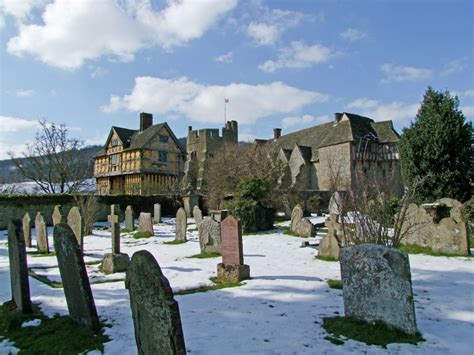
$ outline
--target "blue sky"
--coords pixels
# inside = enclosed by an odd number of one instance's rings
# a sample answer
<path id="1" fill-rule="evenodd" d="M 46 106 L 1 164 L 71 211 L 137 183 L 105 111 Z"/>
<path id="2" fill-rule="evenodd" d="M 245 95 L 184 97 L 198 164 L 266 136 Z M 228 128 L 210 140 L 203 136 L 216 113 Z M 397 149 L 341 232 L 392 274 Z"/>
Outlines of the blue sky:
<path id="1" fill-rule="evenodd" d="M 39 118 L 68 125 L 73 136 L 79 137 L 89 144 L 103 144 L 112 125 L 138 129 L 138 114 L 142 111 L 154 113 L 154 123 L 167 121 L 178 137 L 185 136 L 189 125 L 195 128 L 222 127 L 224 120 L 224 98 L 228 98 L 227 118 L 239 121 L 239 139 L 270 138 L 274 127 L 283 127 L 283 134 L 331 120 L 334 112 L 350 112 L 366 115 L 376 120 L 392 120 L 399 131 L 414 118 L 425 90 L 430 85 L 437 90 L 448 90 L 458 95 L 463 112 L 470 121 L 474 116 L 474 94 L 473 55 L 474 51 L 473 2 L 453 0 L 351 1 L 251 1 L 73 0 L 0 0 L 1 65 L 0 88 L 0 159 L 7 158 L 7 150 L 19 153 L 34 136 Z"/>

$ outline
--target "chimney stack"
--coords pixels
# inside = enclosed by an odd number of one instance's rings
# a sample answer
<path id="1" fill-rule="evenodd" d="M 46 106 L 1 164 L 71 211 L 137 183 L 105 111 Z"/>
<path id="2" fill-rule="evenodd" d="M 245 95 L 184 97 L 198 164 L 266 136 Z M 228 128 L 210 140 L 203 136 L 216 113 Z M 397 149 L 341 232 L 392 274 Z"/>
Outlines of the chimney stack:
<path id="1" fill-rule="evenodd" d="M 344 113 L 337 112 L 335 113 L 334 114 L 335 122 L 336 124 L 340 122 L 342 118 L 343 114 Z"/>
<path id="2" fill-rule="evenodd" d="M 274 128 L 273 131 L 274 135 L 274 139 L 276 140 L 280 138 L 281 136 L 281 128 Z"/>
<path id="3" fill-rule="evenodd" d="M 153 115 L 149 113 L 142 112 L 141 114 L 140 112 L 140 132 L 141 132 L 153 125 Z"/>

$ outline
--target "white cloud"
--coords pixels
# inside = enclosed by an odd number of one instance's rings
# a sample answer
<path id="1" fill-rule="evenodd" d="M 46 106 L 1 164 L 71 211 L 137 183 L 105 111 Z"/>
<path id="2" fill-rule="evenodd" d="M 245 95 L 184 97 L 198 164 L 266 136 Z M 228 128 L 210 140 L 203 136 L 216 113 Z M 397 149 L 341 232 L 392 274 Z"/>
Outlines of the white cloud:
<path id="1" fill-rule="evenodd" d="M 33 9 L 42 7 L 46 4 L 48 0 L 3 0 L 0 3 L 0 17 L 11 16 L 19 23 L 24 21 L 30 18 L 30 15 Z"/>
<path id="2" fill-rule="evenodd" d="M 90 69 L 91 69 L 90 76 L 93 79 L 100 78 L 104 76 L 108 73 L 108 70 L 104 68 L 91 66 Z"/>
<path id="3" fill-rule="evenodd" d="M 233 53 L 231 52 L 227 52 L 227 53 L 217 56 L 214 59 L 215 61 L 225 63 L 231 63 L 233 60 Z"/>
<path id="4" fill-rule="evenodd" d="M 230 102 L 227 106 L 227 119 L 234 119 L 243 124 L 250 124 L 261 118 L 277 114 L 295 112 L 307 105 L 318 102 L 326 102 L 329 96 L 315 92 L 302 90 L 287 85 L 281 82 L 275 82 L 268 84 L 252 85 L 240 83 L 232 83 L 225 86 L 199 84 L 191 81 L 185 77 L 170 80 L 153 77 L 136 77 L 134 87 L 129 95 L 119 96 L 111 96 L 109 103 L 101 108 L 106 113 L 122 110 L 137 111 L 147 111 L 160 114 L 180 114 L 188 117 L 192 120 L 209 123 L 217 123 L 223 120 L 223 98 L 229 98 Z"/>
<path id="5" fill-rule="evenodd" d="M 471 90 L 467 90 L 462 93 L 462 95 L 463 97 L 467 97 L 474 98 L 474 90 L 470 89 Z"/>
<path id="6" fill-rule="evenodd" d="M 38 121 L 29 120 L 18 118 L 6 116 L 0 116 L 0 127 L 2 127 L 1 132 L 4 133 L 10 133 L 15 132 L 22 131 L 26 129 L 35 129 L 40 127 Z"/>
<path id="7" fill-rule="evenodd" d="M 354 28 L 348 28 L 348 29 L 340 34 L 340 35 L 343 39 L 351 41 L 355 41 L 363 39 L 367 37 L 367 35 L 366 33 Z"/>
<path id="8" fill-rule="evenodd" d="M 424 68 L 420 68 L 405 66 L 396 65 L 388 63 L 384 63 L 381 67 L 382 72 L 386 75 L 381 81 L 383 83 L 387 83 L 409 81 L 418 81 L 428 79 L 432 77 L 432 70 Z"/>
<path id="9" fill-rule="evenodd" d="M 259 23 L 251 22 L 247 28 L 247 34 L 254 40 L 256 44 L 261 46 L 274 44 L 280 35 L 281 31 L 276 25 L 270 25 L 263 23 Z"/>
<path id="10" fill-rule="evenodd" d="M 324 115 L 316 117 L 315 117 L 311 115 L 304 115 L 302 116 L 291 116 L 283 118 L 281 122 L 282 128 L 285 129 L 295 126 L 298 126 L 298 130 L 299 129 L 303 128 L 301 126 L 305 127 L 311 124 L 314 125 L 322 123 L 327 122 L 329 119 L 328 115 Z"/>
<path id="11" fill-rule="evenodd" d="M 137 51 L 143 48 L 158 45 L 168 50 L 175 46 L 181 46 L 193 39 L 200 37 L 226 13 L 235 7 L 237 0 L 230 0 L 215 2 L 198 2 L 190 0 L 177 1 L 173 0 L 168 1 L 165 8 L 159 11 L 153 10 L 149 0 L 102 0 L 98 1 L 92 0 L 71 1 L 67 0 L 55 0 L 54 3 L 47 5 L 42 16 L 43 24 L 19 25 L 19 34 L 7 42 L 7 49 L 9 53 L 20 56 L 27 54 L 31 55 L 45 63 L 63 69 L 75 69 L 81 67 L 86 60 L 96 59 L 102 56 L 109 56 L 124 61 L 132 61 Z"/>
<path id="12" fill-rule="evenodd" d="M 22 89 L 18 89 L 20 90 L 16 90 L 15 94 L 19 97 L 30 97 L 34 95 L 34 90 L 28 89 L 26 90 Z"/>
<path id="13" fill-rule="evenodd" d="M 397 101 L 385 104 L 368 98 L 359 98 L 347 104 L 347 107 L 353 109 L 358 109 L 358 112 L 353 112 L 355 113 L 372 118 L 376 121 L 382 121 L 391 120 L 402 125 L 406 123 L 410 120 L 415 117 L 420 106 L 418 103 L 414 104 L 407 104 L 403 102 Z"/>
<path id="14" fill-rule="evenodd" d="M 460 72 L 467 68 L 467 58 L 463 58 L 459 59 L 453 60 L 445 64 L 443 69 L 440 74 L 441 76 L 445 76 Z"/>
<path id="15" fill-rule="evenodd" d="M 316 44 L 311 46 L 300 41 L 296 41 L 291 43 L 290 47 L 280 49 L 276 60 L 268 60 L 259 65 L 259 69 L 268 73 L 272 73 L 281 68 L 305 68 L 310 67 L 315 64 L 326 62 L 337 55 L 333 50 L 320 44 Z"/>
<path id="16" fill-rule="evenodd" d="M 464 107 L 460 107 L 460 109 L 464 114 L 467 118 L 468 117 L 474 118 L 474 106 L 462 106 Z"/>

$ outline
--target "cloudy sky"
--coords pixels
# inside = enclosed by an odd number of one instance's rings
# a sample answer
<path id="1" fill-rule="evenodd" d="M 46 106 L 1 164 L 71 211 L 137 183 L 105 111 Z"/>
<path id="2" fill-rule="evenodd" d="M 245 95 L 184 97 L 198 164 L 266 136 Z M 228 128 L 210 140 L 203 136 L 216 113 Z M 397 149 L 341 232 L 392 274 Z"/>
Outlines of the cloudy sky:
<path id="1" fill-rule="evenodd" d="M 167 121 L 178 137 L 186 136 L 188 124 L 196 128 L 221 127 L 224 122 L 224 99 L 228 97 L 227 118 L 238 120 L 240 139 L 269 138 L 274 127 L 281 127 L 285 133 L 331 120 L 334 112 L 344 111 L 366 115 L 376 120 L 393 120 L 399 132 L 414 118 L 425 90 L 430 85 L 439 90 L 448 90 L 457 94 L 466 117 L 471 120 L 474 116 L 473 40 L 473 2 L 456 0 L 342 1 L 323 0 L 274 1 L 199 0 L 0 0 L 0 159 L 7 158 L 6 151 L 20 152 L 36 133 L 38 119 L 67 124 L 73 136 L 82 138 L 87 144 L 103 144 L 112 125 L 138 129 L 138 114 L 143 111 L 153 113 L 155 123 Z"/>

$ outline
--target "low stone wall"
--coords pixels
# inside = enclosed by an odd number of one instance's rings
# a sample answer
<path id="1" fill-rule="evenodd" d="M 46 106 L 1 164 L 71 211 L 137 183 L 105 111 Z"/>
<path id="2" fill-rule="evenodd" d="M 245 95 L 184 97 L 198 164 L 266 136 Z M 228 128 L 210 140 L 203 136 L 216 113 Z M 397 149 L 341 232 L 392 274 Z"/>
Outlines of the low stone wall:
<path id="1" fill-rule="evenodd" d="M 6 229 L 9 221 L 13 219 L 21 219 L 27 211 L 33 220 L 37 212 L 41 212 L 47 225 L 53 225 L 52 216 L 53 210 L 55 205 L 61 205 L 64 212 L 62 212 L 67 214 L 71 207 L 76 206 L 73 195 L 63 194 L 54 194 L 50 195 L 12 195 L 0 196 L 0 229 Z M 120 205 L 121 212 L 125 210 L 126 206 L 131 205 L 137 217 L 140 212 L 146 212 L 153 213 L 153 205 L 156 203 L 161 203 L 162 215 L 175 216 L 178 205 L 182 202 L 180 197 L 177 202 L 173 196 L 163 195 L 137 196 L 131 195 L 112 195 L 110 196 L 99 196 L 98 200 L 99 206 L 98 210 L 97 221 L 107 221 L 107 216 L 110 212 L 109 206 L 113 204 Z"/>

